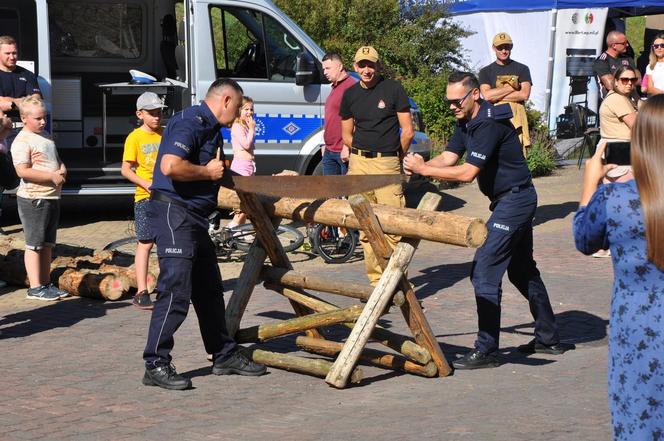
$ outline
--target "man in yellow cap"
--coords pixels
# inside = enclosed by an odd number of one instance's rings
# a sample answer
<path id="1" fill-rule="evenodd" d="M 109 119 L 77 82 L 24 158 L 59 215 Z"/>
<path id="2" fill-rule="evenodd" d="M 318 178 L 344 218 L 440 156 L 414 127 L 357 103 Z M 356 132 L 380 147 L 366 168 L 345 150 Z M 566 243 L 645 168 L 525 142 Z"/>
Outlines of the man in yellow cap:
<path id="1" fill-rule="evenodd" d="M 513 42 L 509 34 L 501 32 L 493 36 L 492 47 L 496 55 L 496 61 L 481 69 L 479 73 L 480 90 L 484 99 L 494 104 L 509 103 L 513 114 L 511 121 L 517 131 L 525 156 L 531 143 L 525 105 L 525 101 L 529 98 L 532 84 L 529 68 L 525 65 L 515 61 L 510 58 Z"/>
<path id="2" fill-rule="evenodd" d="M 354 57 L 354 68 L 361 80 L 344 92 L 339 112 L 342 122 L 342 136 L 344 144 L 351 147 L 348 174 L 401 174 L 401 161 L 407 152 L 414 135 L 414 130 L 410 110 L 409 99 L 402 85 L 397 81 L 384 78 L 381 74 L 381 65 L 377 50 L 370 46 L 364 46 L 359 48 Z M 404 207 L 405 203 L 401 184 L 396 184 L 364 193 L 370 202 L 400 207 Z M 369 280 L 374 286 L 380 278 L 382 271 L 365 234 L 360 231 L 360 241 L 364 251 L 365 266 Z M 401 238 L 399 236 L 387 235 L 388 241 L 393 249 Z"/>

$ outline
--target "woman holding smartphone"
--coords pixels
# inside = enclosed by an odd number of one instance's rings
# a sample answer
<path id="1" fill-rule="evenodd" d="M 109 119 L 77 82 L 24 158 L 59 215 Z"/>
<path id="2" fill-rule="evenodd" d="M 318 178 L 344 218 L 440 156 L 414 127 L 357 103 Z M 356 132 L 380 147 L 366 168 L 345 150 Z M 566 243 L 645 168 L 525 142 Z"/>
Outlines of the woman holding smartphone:
<path id="1" fill-rule="evenodd" d="M 608 171 L 616 168 L 614 164 L 603 165 L 604 144 L 599 146 L 594 156 L 586 162 L 582 198 L 573 222 L 575 243 L 578 250 L 587 255 L 601 248 L 609 247 L 613 253 L 614 280 L 610 316 L 608 370 L 608 391 L 614 440 L 660 440 L 664 431 L 664 203 L 664 148 L 664 93 L 648 99 L 639 113 L 634 129 L 631 146 L 631 161 L 634 177 L 626 182 L 599 183 Z"/>
<path id="2" fill-rule="evenodd" d="M 635 89 L 638 78 L 636 71 L 630 66 L 626 65 L 618 68 L 614 75 L 613 90 L 609 92 L 602 102 L 599 112 L 600 120 L 600 133 L 601 137 L 598 144 L 598 150 L 601 146 L 603 152 L 606 143 L 613 142 L 629 142 L 631 137 L 631 131 L 637 116 L 637 105 L 639 100 Z M 607 181 L 632 179 L 630 166 L 619 166 L 610 170 L 605 177 Z M 592 256 L 599 258 L 612 256 L 609 250 L 600 249 Z"/>

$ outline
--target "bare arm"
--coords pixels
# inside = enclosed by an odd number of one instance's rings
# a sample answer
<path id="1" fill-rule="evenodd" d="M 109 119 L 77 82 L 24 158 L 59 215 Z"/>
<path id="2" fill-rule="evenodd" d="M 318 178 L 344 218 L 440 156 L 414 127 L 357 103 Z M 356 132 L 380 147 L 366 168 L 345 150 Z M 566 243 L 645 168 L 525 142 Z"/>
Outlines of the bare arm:
<path id="1" fill-rule="evenodd" d="M 600 77 L 600 78 L 601 83 L 607 91 L 612 91 L 613 89 L 613 76 L 610 74 L 605 74 Z"/>
<path id="2" fill-rule="evenodd" d="M 0 96 L 0 110 L 4 111 L 8 111 L 12 109 L 12 104 L 16 104 L 18 106 L 21 100 L 26 99 L 24 98 L 30 97 L 41 98 L 41 95 L 37 93 L 23 97 L 17 98 Z"/>
<path id="3" fill-rule="evenodd" d="M 127 179 L 131 182 L 149 192 L 149 187 L 151 184 L 151 182 L 147 180 L 142 178 L 135 173 L 134 169 L 138 164 L 134 162 L 128 161 L 123 161 L 121 168 L 121 174 Z"/>
<path id="4" fill-rule="evenodd" d="M 342 137 L 344 145 L 352 147 L 353 143 L 354 121 L 351 117 L 348 119 L 342 119 L 341 123 L 342 129 Z"/>
<path id="5" fill-rule="evenodd" d="M 36 170 L 27 164 L 19 164 L 15 166 L 16 173 L 19 177 L 28 182 L 45 185 L 54 185 L 59 186 L 65 182 L 64 172 L 63 174 L 62 167 L 55 171 L 48 171 Z"/>
<path id="6" fill-rule="evenodd" d="M 650 95 L 654 95 L 664 93 L 664 91 L 655 87 L 651 76 L 648 76 L 647 83 L 647 93 Z"/>
<path id="7" fill-rule="evenodd" d="M 217 158 L 211 160 L 204 166 L 196 165 L 186 160 L 175 155 L 169 154 L 163 155 L 160 165 L 160 169 L 164 175 L 176 181 L 181 181 L 218 180 L 223 176 L 224 170 L 223 162 L 219 158 L 220 152 L 217 152 Z"/>
<path id="8" fill-rule="evenodd" d="M 406 155 L 409 149 L 411 143 L 414 136 L 414 132 L 412 118 L 410 111 L 410 110 L 404 112 L 397 112 L 397 116 L 401 130 L 400 140 L 401 152 L 402 157 Z"/>
<path id="9" fill-rule="evenodd" d="M 637 113 L 636 111 L 634 112 L 626 115 L 620 118 L 619 119 L 624 123 L 631 129 L 632 129 L 637 117 Z"/>
<path id="10" fill-rule="evenodd" d="M 436 179 L 453 181 L 468 182 L 472 182 L 481 170 L 477 167 L 468 163 L 457 166 L 441 164 L 450 164 L 453 159 L 455 164 L 458 159 L 458 155 L 450 152 L 444 152 L 443 154 L 426 163 L 419 154 L 408 155 L 404 160 L 404 168 L 409 172 L 418 174 Z"/>
<path id="11" fill-rule="evenodd" d="M 506 83 L 503 87 L 490 89 L 490 86 L 486 84 L 481 85 L 480 89 L 484 98 L 488 101 L 494 103 L 502 101 L 517 102 L 521 102 L 525 101 L 529 98 L 531 90 L 531 82 L 522 82 L 519 90 L 515 90 L 512 86 Z"/>

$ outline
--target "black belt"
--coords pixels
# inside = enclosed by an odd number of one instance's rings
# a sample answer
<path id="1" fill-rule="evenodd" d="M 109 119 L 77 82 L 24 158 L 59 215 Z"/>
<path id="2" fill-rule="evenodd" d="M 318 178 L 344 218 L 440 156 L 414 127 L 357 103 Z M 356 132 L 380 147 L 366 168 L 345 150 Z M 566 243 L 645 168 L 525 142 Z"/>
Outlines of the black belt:
<path id="1" fill-rule="evenodd" d="M 352 147 L 350 148 L 351 153 L 356 154 L 363 157 L 370 158 L 390 157 L 394 157 L 399 156 L 398 151 L 388 152 L 378 152 L 362 150 Z"/>
<path id="2" fill-rule="evenodd" d="M 211 214 L 199 208 L 190 205 L 182 201 L 172 198 L 161 192 L 155 190 L 151 190 L 150 199 L 152 200 L 169 203 L 182 207 L 199 215 L 206 218 Z"/>
<path id="3" fill-rule="evenodd" d="M 518 193 L 523 190 L 533 187 L 533 185 L 532 181 L 530 181 L 526 183 L 518 186 L 511 187 L 511 188 L 496 195 L 494 197 L 491 201 L 496 201 L 500 199 L 508 194 L 513 193 Z"/>

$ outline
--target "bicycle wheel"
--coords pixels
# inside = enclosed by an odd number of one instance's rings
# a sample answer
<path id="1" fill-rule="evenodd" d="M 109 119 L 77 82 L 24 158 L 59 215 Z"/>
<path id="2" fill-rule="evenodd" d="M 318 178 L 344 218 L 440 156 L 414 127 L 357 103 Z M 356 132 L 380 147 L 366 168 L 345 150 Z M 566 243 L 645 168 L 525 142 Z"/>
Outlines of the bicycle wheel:
<path id="1" fill-rule="evenodd" d="M 296 228 L 286 225 L 281 225 L 277 227 L 276 234 L 285 252 L 290 252 L 299 248 L 304 243 L 304 235 Z M 237 249 L 243 251 L 248 251 L 255 238 L 255 233 L 253 225 L 249 224 L 245 224 L 232 228 L 233 234 L 232 241 Z"/>
<path id="2" fill-rule="evenodd" d="M 339 227 L 335 227 L 319 224 L 314 230 L 314 248 L 326 263 L 343 263 L 349 260 L 354 254 L 357 244 L 356 234 L 353 230 L 347 229 L 344 235 Z"/>
<path id="3" fill-rule="evenodd" d="M 136 250 L 137 240 L 135 236 L 131 236 L 114 241 L 104 246 L 103 250 L 115 250 L 127 254 L 134 255 Z"/>

